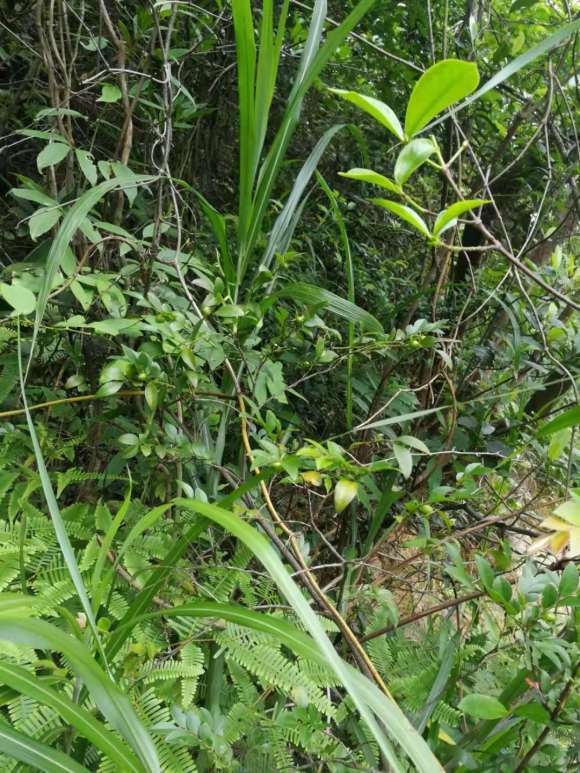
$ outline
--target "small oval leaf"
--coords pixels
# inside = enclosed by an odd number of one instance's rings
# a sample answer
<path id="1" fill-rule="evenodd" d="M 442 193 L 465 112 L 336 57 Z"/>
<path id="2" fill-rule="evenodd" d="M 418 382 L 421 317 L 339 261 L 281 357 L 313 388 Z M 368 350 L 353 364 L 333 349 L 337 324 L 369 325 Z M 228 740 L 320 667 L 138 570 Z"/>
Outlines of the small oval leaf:
<path id="1" fill-rule="evenodd" d="M 335 487 L 334 494 L 334 500 L 335 510 L 337 514 L 345 510 L 351 502 L 357 495 L 358 489 L 358 484 L 354 481 L 346 479 L 340 479 Z"/>
<path id="2" fill-rule="evenodd" d="M 433 231 L 434 235 L 438 236 L 446 230 L 454 225 L 459 217 L 463 214 L 467 212 L 489 203 L 489 200 L 474 199 L 472 200 L 466 200 L 457 202 L 439 213 L 436 220 Z"/>

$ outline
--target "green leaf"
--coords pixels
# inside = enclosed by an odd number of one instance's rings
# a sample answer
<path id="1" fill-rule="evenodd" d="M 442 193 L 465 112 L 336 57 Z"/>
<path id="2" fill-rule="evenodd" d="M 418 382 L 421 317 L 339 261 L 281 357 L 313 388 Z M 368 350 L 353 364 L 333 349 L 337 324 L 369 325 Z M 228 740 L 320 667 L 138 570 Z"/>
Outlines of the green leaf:
<path id="1" fill-rule="evenodd" d="M 23 734 L 16 731 L 4 722 L 0 720 L 0 748 L 3 754 L 18 760 L 38 771 L 45 773 L 89 773 L 88 769 L 74 761 L 71 757 L 41 742 L 34 740 Z"/>
<path id="2" fill-rule="evenodd" d="M 368 183 L 385 189 L 397 194 L 402 192 L 401 187 L 386 177 L 372 170 L 361 168 L 354 168 L 346 172 L 339 172 L 340 176 L 350 179 Z"/>
<path id="3" fill-rule="evenodd" d="M 576 407 L 566 410 L 554 419 L 542 426 L 538 432 L 538 437 L 543 438 L 565 429 L 580 425 L 580 406 L 576 406 Z"/>
<path id="4" fill-rule="evenodd" d="M 23 188 L 11 189 L 10 193 L 15 197 L 48 206 L 57 206 L 58 202 L 43 192 L 35 189 Z"/>
<path id="5" fill-rule="evenodd" d="M 446 230 L 454 225 L 459 217 L 466 212 L 480 207 L 490 202 L 487 200 L 474 199 L 457 202 L 438 214 L 433 231 L 434 235 L 438 236 Z"/>
<path id="6" fill-rule="evenodd" d="M 478 568 L 480 578 L 485 590 L 489 592 L 492 588 L 495 577 L 494 571 L 488 561 L 481 556 L 477 555 L 475 557 Z"/>
<path id="7" fill-rule="evenodd" d="M 543 608 L 548 609 L 552 607 L 556 602 L 558 598 L 558 589 L 551 583 L 546 584 L 542 591 L 542 604 Z"/>
<path id="8" fill-rule="evenodd" d="M 97 168 L 94 162 L 92 154 L 85 150 L 75 149 L 75 156 L 82 172 L 91 185 L 96 185 L 98 175 L 97 172 Z"/>
<path id="9" fill-rule="evenodd" d="M 480 79 L 477 67 L 474 63 L 460 60 L 450 59 L 440 61 L 428 69 L 419 79 L 415 85 L 408 103 L 405 119 L 405 132 L 410 138 L 423 128 L 436 116 L 451 105 L 474 92 L 478 85 Z"/>
<path id="10" fill-rule="evenodd" d="M 334 505 L 336 513 L 338 514 L 345 510 L 357 495 L 358 489 L 358 484 L 354 481 L 346 479 L 342 479 L 337 482 L 334 491 Z"/>
<path id="11" fill-rule="evenodd" d="M 103 83 L 101 86 L 101 96 L 95 101 L 106 103 L 114 103 L 120 100 L 122 96 L 122 92 L 116 85 L 108 83 Z"/>
<path id="12" fill-rule="evenodd" d="M 577 567 L 574 562 L 570 562 L 566 566 L 561 576 L 558 590 L 561 597 L 565 597 L 573 595 L 577 590 L 579 583 L 579 572 Z"/>
<path id="13" fill-rule="evenodd" d="M 580 501 L 570 500 L 558 506 L 554 511 L 555 515 L 576 527 L 580 527 Z"/>
<path id="14" fill-rule="evenodd" d="M 398 157 L 395 165 L 394 174 L 395 179 L 401 186 L 405 183 L 413 173 L 417 169 L 435 152 L 435 148 L 434 144 L 431 140 L 419 138 L 411 141 L 402 149 Z"/>
<path id="15" fill-rule="evenodd" d="M 26 288 L 20 285 L 0 283 L 0 293 L 6 302 L 15 309 L 18 314 L 27 315 L 33 312 L 36 307 L 36 299 L 33 293 Z"/>
<path id="16" fill-rule="evenodd" d="M 160 773 L 161 769 L 154 744 L 133 708 L 127 696 L 116 686 L 95 661 L 88 649 L 82 642 L 44 621 L 0 616 L 0 640 L 21 644 L 44 650 L 63 653 L 90 693 L 95 703 L 111 726 L 123 736 L 143 763 L 145 770 L 151 773 Z"/>
<path id="17" fill-rule="evenodd" d="M 550 714 L 548 710 L 538 702 L 531 702 L 518 706 L 513 713 L 514 715 L 520 717 L 545 725 L 550 721 Z"/>
<path id="18" fill-rule="evenodd" d="M 52 707 L 65 721 L 69 725 L 73 727 L 105 755 L 108 760 L 116 765 L 118 770 L 139 772 L 144 769 L 138 760 L 129 750 L 126 745 L 89 712 L 62 692 L 58 692 L 45 684 L 34 674 L 16 665 L 0 660 L 0 682 L 25 695 L 44 706 Z"/>
<path id="19" fill-rule="evenodd" d="M 280 297 L 292 299 L 297 302 L 309 305 L 324 305 L 331 312 L 350 321 L 361 324 L 365 330 L 379 333 L 383 332 L 382 326 L 378 320 L 368 312 L 347 300 L 321 287 L 301 282 L 297 282 L 286 286 L 270 297 L 274 300 Z"/>
<path id="20" fill-rule="evenodd" d="M 61 162 L 70 153 L 70 146 L 60 142 L 54 142 L 47 145 L 37 156 L 37 167 L 39 172 L 48 167 L 53 166 Z"/>
<path id="21" fill-rule="evenodd" d="M 508 712 L 505 706 L 496 698 L 487 695 L 474 693 L 463 698 L 458 707 L 463 712 L 477 719 L 498 719 L 506 716 Z"/>
<path id="22" fill-rule="evenodd" d="M 404 478 L 408 479 L 412 472 L 413 463 L 412 454 L 408 447 L 399 443 L 395 442 L 393 444 L 393 451 L 400 470 L 404 477 Z"/>
<path id="23" fill-rule="evenodd" d="M 376 721 L 377 717 L 411 758 L 420 773 L 432 773 L 443 770 L 425 742 L 412 726 L 394 701 L 389 700 L 370 680 L 346 664 L 337 653 L 317 616 L 290 575 L 274 549 L 262 535 L 236 515 L 214 505 L 191 499 L 178 499 L 175 503 L 192 510 L 217 523 L 243 542 L 262 563 L 315 641 L 321 656 L 326 659 L 326 665 L 333 670 L 351 697 L 354 703 L 389 762 L 397 769 L 401 769 L 390 744 Z"/>
<path id="24" fill-rule="evenodd" d="M 399 424 L 437 412 L 448 408 L 450 406 L 443 406 L 441 407 L 426 409 L 383 419 L 368 423 L 364 423 L 353 429 L 353 431 L 360 431 L 369 429 L 378 428 Z"/>
<path id="25" fill-rule="evenodd" d="M 337 125 L 326 131 L 317 143 L 304 163 L 294 183 L 285 205 L 274 223 L 261 265 L 260 270 L 269 269 L 273 258 L 276 253 L 284 254 L 288 249 L 304 204 L 304 191 L 310 180 L 322 155 L 326 149 L 329 143 L 338 131 L 344 127 Z"/>
<path id="26" fill-rule="evenodd" d="M 29 220 L 28 224 L 31 238 L 36 241 L 38 237 L 49 231 L 58 221 L 62 215 L 62 211 L 57 207 L 53 206 L 49 208 L 41 208 L 34 213 Z"/>
<path id="27" fill-rule="evenodd" d="M 410 207 L 386 199 L 374 198 L 370 200 L 375 204 L 391 212 L 408 223 L 421 233 L 425 237 L 430 238 L 431 234 L 424 220 Z"/>
<path id="28" fill-rule="evenodd" d="M 401 141 L 405 139 L 402 127 L 394 111 L 387 105 L 383 102 L 375 98 L 363 95 L 357 92 L 340 89 L 331 88 L 330 91 L 335 94 L 358 107 L 371 116 L 392 133 Z"/>

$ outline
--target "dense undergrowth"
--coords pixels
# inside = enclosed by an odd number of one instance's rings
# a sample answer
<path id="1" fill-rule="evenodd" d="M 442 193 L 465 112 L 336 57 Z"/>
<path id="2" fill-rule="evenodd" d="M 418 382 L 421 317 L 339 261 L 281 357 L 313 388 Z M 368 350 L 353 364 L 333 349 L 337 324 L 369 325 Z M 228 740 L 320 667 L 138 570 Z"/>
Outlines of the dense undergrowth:
<path id="1" fill-rule="evenodd" d="M 213 0 L 173 2 L 39 0 L 31 5 L 6 1 L 0 9 L 1 222 L 0 345 L 0 771 L 139 771 L 568 771 L 578 766 L 578 568 L 580 533 L 578 365 L 580 360 L 578 237 L 578 20 L 570 3 L 542 0 L 362 2 Z"/>

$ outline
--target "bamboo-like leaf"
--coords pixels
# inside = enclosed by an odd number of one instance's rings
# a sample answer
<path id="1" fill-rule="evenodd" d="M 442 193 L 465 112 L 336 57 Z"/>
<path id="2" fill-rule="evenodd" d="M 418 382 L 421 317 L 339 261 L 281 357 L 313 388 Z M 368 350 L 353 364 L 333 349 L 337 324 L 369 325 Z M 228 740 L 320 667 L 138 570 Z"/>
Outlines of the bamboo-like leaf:
<path id="1" fill-rule="evenodd" d="M 7 756 L 18 760 L 33 768 L 44 773 L 89 773 L 88 769 L 74 761 L 69 755 L 54 749 L 15 730 L 4 722 L 0 720 L 0 750 Z"/>
<path id="2" fill-rule="evenodd" d="M 142 762 L 146 771 L 153 773 L 160 773 L 161 769 L 155 747 L 149 735 L 134 710 L 128 698 L 116 686 L 97 664 L 84 644 L 50 624 L 39 620 L 0 616 L 0 640 L 23 644 L 44 650 L 61 652 L 68 658 L 72 666 L 86 686 L 99 709 L 113 728 L 122 735 Z"/>
<path id="3" fill-rule="evenodd" d="M 386 199 L 374 198 L 370 200 L 375 204 L 383 208 L 388 210 L 402 219 L 412 226 L 424 236 L 430 238 L 431 234 L 424 220 L 410 207 Z"/>
<path id="4" fill-rule="evenodd" d="M 330 89 L 330 91 L 345 100 L 350 102 L 368 114 L 397 137 L 400 141 L 404 141 L 405 138 L 403 130 L 398 118 L 392 109 L 382 101 L 372 97 L 361 94 L 357 92 L 340 89 Z"/>
<path id="5" fill-rule="evenodd" d="M 430 773 L 443 770 L 423 739 L 414 729 L 398 706 L 384 695 L 365 677 L 347 666 L 335 650 L 317 616 L 298 588 L 275 551 L 262 535 L 236 515 L 211 504 L 191 499 L 178 499 L 175 503 L 190 509 L 217 523 L 243 542 L 262 563 L 315 641 L 321 655 L 325 657 L 328 665 L 338 676 L 389 762 L 397 770 L 402 770 L 390 744 L 376 721 L 375 715 L 413 761 L 419 772 Z"/>
<path id="6" fill-rule="evenodd" d="M 470 200 L 459 201 L 443 210 L 437 217 L 433 230 L 433 234 L 437 236 L 455 224 L 460 216 L 465 213 L 489 203 L 489 200 L 474 199 Z"/>
<path id="7" fill-rule="evenodd" d="M 291 299 L 295 301 L 309 305 L 323 304 L 330 312 L 350 321 L 361 324 L 365 330 L 379 333 L 383 331 L 382 325 L 373 315 L 347 300 L 323 288 L 303 282 L 292 283 L 277 291 L 273 299 L 282 297 Z"/>
<path id="8" fill-rule="evenodd" d="M 350 179 L 375 185 L 397 194 L 401 194 L 402 190 L 400 185 L 398 185 L 388 178 L 383 175 L 372 170 L 361 168 L 354 168 L 346 172 L 339 172 L 340 176 Z"/>
<path id="9" fill-rule="evenodd" d="M 73 701 L 66 695 L 46 685 L 37 677 L 19 666 L 6 662 L 0 661 L 0 682 L 25 695 L 45 706 L 51 707 L 64 719 L 66 723 L 73 727 L 105 755 L 107 759 L 116 765 L 118 770 L 140 773 L 144 768 L 137 758 L 130 752 L 126 745 L 100 722 L 88 711 Z"/>
<path id="10" fill-rule="evenodd" d="M 353 431 L 359 431 L 400 424 L 438 412 L 449 408 L 449 406 L 442 406 L 440 407 L 432 408 L 408 413 L 397 416 L 361 424 L 353 429 Z"/>

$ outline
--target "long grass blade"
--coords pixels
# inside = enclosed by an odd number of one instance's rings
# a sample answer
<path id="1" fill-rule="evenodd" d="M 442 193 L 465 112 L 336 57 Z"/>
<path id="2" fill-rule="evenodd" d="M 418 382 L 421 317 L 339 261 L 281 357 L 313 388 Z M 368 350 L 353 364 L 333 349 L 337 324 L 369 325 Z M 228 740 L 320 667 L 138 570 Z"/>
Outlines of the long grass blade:
<path id="1" fill-rule="evenodd" d="M 113 728 L 122 735 L 142 762 L 147 773 L 160 773 L 161 769 L 156 749 L 151 738 L 135 712 L 127 696 L 122 693 L 94 660 L 89 651 L 81 642 L 50 624 L 39 620 L 0 616 L 0 640 L 23 644 L 44 650 L 61 652 L 68 658 L 72 666 L 86 686 L 99 709 Z"/>
<path id="2" fill-rule="evenodd" d="M 6 662 L 0 662 L 0 682 L 38 702 L 44 706 L 48 706 L 54 709 L 70 726 L 74 728 L 104 754 L 109 761 L 116 765 L 118 770 L 127 771 L 133 773 L 141 773 L 144 769 L 141 763 L 129 750 L 126 745 L 100 722 L 88 711 L 73 701 L 66 695 L 46 685 L 34 675 L 19 666 Z"/>
<path id="3" fill-rule="evenodd" d="M 71 757 L 47 745 L 33 739 L 13 729 L 3 721 L 0 721 L 0 748 L 3 754 L 18 760 L 33 768 L 44 773 L 89 773 L 88 769 L 74 761 Z"/>
<path id="4" fill-rule="evenodd" d="M 252 219 L 240 242 L 241 257 L 238 266 L 238 274 L 237 281 L 239 286 L 244 278 L 248 264 L 258 238 L 270 196 L 279 173 L 290 141 L 299 120 L 303 98 L 333 54 L 376 0 L 360 0 L 356 7 L 338 27 L 329 33 L 325 42 L 313 57 L 308 54 L 308 65 L 300 75 L 297 85 L 292 90 L 282 121 L 271 148 L 260 170 L 256 191 L 252 205 Z M 314 43 L 314 36 L 308 49 L 309 53 Z M 314 20 L 315 29 L 321 32 Z"/>
<path id="5" fill-rule="evenodd" d="M 323 154 L 331 140 L 342 127 L 341 124 L 328 129 L 316 144 L 299 172 L 285 205 L 275 221 L 261 265 L 268 269 L 276 253 L 283 253 L 287 251 L 296 226 L 294 215 L 299 205 L 305 190 Z"/>
<path id="6" fill-rule="evenodd" d="M 193 510 L 217 523 L 243 542 L 263 564 L 305 627 L 309 631 L 321 653 L 346 689 L 362 717 L 367 724 L 383 753 L 395 769 L 400 769 L 391 745 L 374 717 L 378 717 L 397 742 L 411 758 L 421 773 L 443 770 L 425 742 L 408 721 L 397 705 L 381 693 L 365 676 L 349 668 L 336 652 L 319 619 L 306 600 L 289 574 L 275 551 L 262 535 L 236 515 L 214 505 L 191 499 L 178 499 L 176 504 Z"/>
<path id="7" fill-rule="evenodd" d="M 367 331 L 372 332 L 383 333 L 382 324 L 372 315 L 350 301 L 339 296 L 323 288 L 303 282 L 296 282 L 285 286 L 274 294 L 273 298 L 288 298 L 307 305 L 322 305 L 330 312 L 345 319 L 358 323 Z"/>

